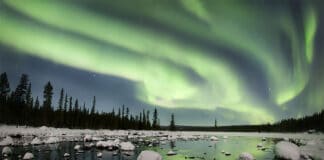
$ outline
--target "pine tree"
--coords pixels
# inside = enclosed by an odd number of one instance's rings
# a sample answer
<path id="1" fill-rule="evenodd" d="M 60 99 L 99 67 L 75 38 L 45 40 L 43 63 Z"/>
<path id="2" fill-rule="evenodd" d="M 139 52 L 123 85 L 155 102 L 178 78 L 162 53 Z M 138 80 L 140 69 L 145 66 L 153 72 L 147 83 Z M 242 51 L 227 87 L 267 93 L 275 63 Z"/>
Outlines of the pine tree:
<path id="1" fill-rule="evenodd" d="M 7 76 L 6 72 L 5 72 L 1 74 L 0 77 L 0 105 L 2 102 L 2 104 L 6 103 L 6 99 L 8 98 L 10 90 L 10 86 Z"/>
<path id="2" fill-rule="evenodd" d="M 44 89 L 44 93 L 43 91 L 44 95 L 43 108 L 43 121 L 45 125 L 52 125 L 49 123 L 53 122 L 52 119 L 52 107 L 51 109 L 52 102 L 53 88 L 50 82 L 49 82 L 45 85 Z"/>
<path id="3" fill-rule="evenodd" d="M 38 97 L 37 95 L 34 106 L 35 110 L 39 110 L 40 108 L 40 104 L 38 98 Z"/>
<path id="4" fill-rule="evenodd" d="M 158 124 L 158 113 L 156 108 L 155 107 L 153 114 L 153 119 L 152 128 L 155 129 L 159 129 Z"/>
<path id="5" fill-rule="evenodd" d="M 64 90 L 65 89 L 61 88 L 59 101 L 58 106 L 58 111 L 61 112 L 63 111 L 63 106 L 64 94 Z"/>
<path id="6" fill-rule="evenodd" d="M 151 129 L 150 119 L 149 116 L 150 112 L 148 109 L 147 112 L 146 117 L 147 115 L 146 119 L 147 123 L 146 121 L 146 127 L 147 129 Z"/>
<path id="7" fill-rule="evenodd" d="M 217 127 L 217 119 L 215 117 L 214 126 L 216 129 Z"/>
<path id="8" fill-rule="evenodd" d="M 27 87 L 26 96 L 26 103 L 28 107 L 31 107 L 32 105 L 32 98 L 31 87 L 31 83 L 29 83 Z"/>
<path id="9" fill-rule="evenodd" d="M 96 101 L 96 97 L 94 95 L 93 99 L 92 104 L 91 114 L 93 115 L 95 112 Z"/>
<path id="10" fill-rule="evenodd" d="M 27 74 L 22 74 L 22 77 L 21 75 L 20 81 L 15 91 L 15 99 L 16 103 L 21 105 L 22 104 L 26 104 L 26 98 L 27 90 L 29 79 Z"/>
<path id="11" fill-rule="evenodd" d="M 171 119 L 170 123 L 169 130 L 174 131 L 176 130 L 174 116 L 173 112 L 171 115 Z"/>

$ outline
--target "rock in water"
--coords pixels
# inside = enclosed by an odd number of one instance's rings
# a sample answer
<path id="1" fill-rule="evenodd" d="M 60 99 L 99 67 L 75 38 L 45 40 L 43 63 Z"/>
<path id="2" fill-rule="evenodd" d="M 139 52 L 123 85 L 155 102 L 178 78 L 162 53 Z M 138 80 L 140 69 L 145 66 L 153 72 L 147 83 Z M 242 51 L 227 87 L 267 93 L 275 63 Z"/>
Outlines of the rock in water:
<path id="1" fill-rule="evenodd" d="M 3 157 L 4 155 L 8 156 L 12 154 L 12 149 L 9 147 L 7 146 L 3 148 L 2 151 L 2 152 Z"/>
<path id="2" fill-rule="evenodd" d="M 177 153 L 171 150 L 167 153 L 168 156 L 172 156 L 177 154 Z"/>
<path id="3" fill-rule="evenodd" d="M 23 160 L 30 160 L 34 158 L 34 155 L 32 153 L 28 152 L 24 154 L 26 155 L 23 156 Z"/>
<path id="4" fill-rule="evenodd" d="M 213 136 L 209 138 L 211 139 L 209 140 L 214 141 L 218 141 L 218 138 L 215 136 Z"/>
<path id="5" fill-rule="evenodd" d="M 102 156 L 102 152 L 98 152 L 97 155 L 98 158 L 101 158 Z"/>
<path id="6" fill-rule="evenodd" d="M 74 150 L 80 150 L 81 148 L 81 146 L 79 145 L 75 145 L 74 148 Z"/>
<path id="7" fill-rule="evenodd" d="M 137 160 L 162 160 L 162 156 L 158 153 L 153 151 L 145 150 L 141 152 L 137 158 Z"/>
<path id="8" fill-rule="evenodd" d="M 296 145 L 290 142 L 285 141 L 281 141 L 275 145 L 275 154 L 277 158 L 279 158 L 287 160 L 299 160 L 300 158 L 300 148 Z"/>
<path id="9" fill-rule="evenodd" d="M 64 157 L 70 157 L 70 154 L 68 153 L 64 153 Z"/>
<path id="10" fill-rule="evenodd" d="M 252 154 L 245 152 L 244 152 L 240 154 L 238 159 L 241 160 L 254 160 L 254 158 Z"/>

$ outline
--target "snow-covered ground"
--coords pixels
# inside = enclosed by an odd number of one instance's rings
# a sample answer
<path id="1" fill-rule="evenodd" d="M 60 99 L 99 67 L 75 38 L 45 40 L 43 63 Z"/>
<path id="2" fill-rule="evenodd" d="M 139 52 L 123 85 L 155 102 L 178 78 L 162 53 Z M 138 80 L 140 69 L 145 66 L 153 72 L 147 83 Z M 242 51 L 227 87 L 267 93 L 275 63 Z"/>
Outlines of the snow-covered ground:
<path id="1" fill-rule="evenodd" d="M 284 141 L 291 141 L 299 143 L 298 150 L 299 154 L 305 159 L 309 158 L 324 159 L 324 135 L 318 133 L 314 134 L 302 133 L 268 133 L 234 132 L 184 132 L 178 131 L 174 132 L 168 131 L 147 131 L 125 130 L 101 130 L 79 129 L 56 128 L 48 127 L 29 127 L 23 126 L 15 127 L 17 126 L 0 125 L 0 146 L 17 145 L 30 145 L 28 144 L 37 145 L 47 143 L 57 143 L 61 141 L 94 141 L 96 142 L 91 144 L 100 147 L 111 147 L 118 146 L 125 150 L 134 150 L 135 147 L 128 141 L 149 141 L 151 144 L 154 143 L 169 141 L 174 141 L 178 139 L 185 140 L 203 139 L 216 141 L 219 139 L 226 139 L 232 137 L 260 137 L 260 140 L 264 140 L 268 138 L 275 138 Z M 277 150 L 283 158 L 286 151 L 282 150 Z M 278 148 L 286 148 L 279 145 Z M 12 137 L 21 137 L 19 138 L 10 138 Z M 290 155 L 295 153 L 286 153 Z M 287 145 L 284 143 L 280 143 L 282 144 Z"/>

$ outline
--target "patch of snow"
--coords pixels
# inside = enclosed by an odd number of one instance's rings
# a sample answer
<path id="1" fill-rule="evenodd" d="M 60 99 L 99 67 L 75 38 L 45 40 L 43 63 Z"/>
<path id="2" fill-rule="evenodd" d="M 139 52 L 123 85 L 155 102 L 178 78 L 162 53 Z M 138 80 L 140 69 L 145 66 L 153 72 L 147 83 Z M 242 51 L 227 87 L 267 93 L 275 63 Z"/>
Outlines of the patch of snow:
<path id="1" fill-rule="evenodd" d="M 254 160 L 254 158 L 252 154 L 245 152 L 244 152 L 240 154 L 238 159 L 241 160 Z"/>
<path id="2" fill-rule="evenodd" d="M 120 145 L 120 149 L 124 151 L 131 151 L 135 150 L 135 146 L 130 142 L 122 142 L 118 145 Z"/>
<path id="3" fill-rule="evenodd" d="M 35 137 L 31 142 L 32 145 L 39 145 L 43 143 L 38 137 Z"/>
<path id="4" fill-rule="evenodd" d="M 279 158 L 289 160 L 299 160 L 301 155 L 300 148 L 296 145 L 290 142 L 285 141 L 281 141 L 275 145 L 275 154 L 277 158 Z"/>
<path id="5" fill-rule="evenodd" d="M 14 143 L 13 139 L 9 136 L 8 136 L 0 142 L 0 146 L 4 146 L 13 145 Z"/>
<path id="6" fill-rule="evenodd" d="M 305 159 L 310 158 L 318 160 L 324 160 L 324 151 L 323 153 L 324 147 L 324 142 L 320 141 L 321 140 L 315 141 L 316 140 L 311 140 L 307 142 L 305 146 L 301 146 L 300 148 L 301 150 L 301 154 Z"/>
<path id="7" fill-rule="evenodd" d="M 28 152 L 24 154 L 26 155 L 23 156 L 23 160 L 30 160 L 34 158 L 34 155 L 32 153 Z"/>
<path id="8" fill-rule="evenodd" d="M 49 137 L 45 142 L 46 144 L 50 144 L 57 143 L 60 141 L 58 137 Z"/>
<path id="9" fill-rule="evenodd" d="M 145 150 L 141 152 L 137 158 L 137 160 L 162 160 L 162 156 L 158 153 L 153 151 Z"/>

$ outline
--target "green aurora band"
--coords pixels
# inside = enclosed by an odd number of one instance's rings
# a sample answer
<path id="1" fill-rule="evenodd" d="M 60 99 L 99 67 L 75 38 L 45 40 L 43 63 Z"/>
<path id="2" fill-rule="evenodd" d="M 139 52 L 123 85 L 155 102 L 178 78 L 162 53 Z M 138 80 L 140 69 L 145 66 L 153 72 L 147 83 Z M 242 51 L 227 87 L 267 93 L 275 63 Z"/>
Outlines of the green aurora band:
<path id="1" fill-rule="evenodd" d="M 280 110 L 287 110 L 287 104 L 292 101 L 304 91 L 309 81 L 309 75 L 314 55 L 314 43 L 317 27 L 317 14 L 315 9 L 310 5 L 303 10 L 303 32 L 301 35 L 296 21 L 291 14 L 289 8 L 283 7 L 274 13 L 264 10 L 257 5 L 234 1 L 220 1 L 215 5 L 213 1 L 190 0 L 153 2 L 146 0 L 140 0 L 136 6 L 129 4 L 125 1 L 96 1 L 97 5 L 124 11 L 123 14 L 139 16 L 158 23 L 198 39 L 202 39 L 224 48 L 229 48 L 250 61 L 257 63 L 266 76 L 270 97 L 266 100 L 262 100 L 249 87 L 248 82 L 236 68 L 234 62 L 221 55 L 227 54 L 221 50 L 215 51 L 198 44 L 186 41 L 170 33 L 160 32 L 153 27 L 147 26 L 120 18 L 116 16 L 104 14 L 74 3 L 70 1 L 54 1 L 34 0 L 24 3 L 18 0 L 5 0 L 0 6 L 7 9 L 0 9 L 0 43 L 21 51 L 27 54 L 68 66 L 99 73 L 123 78 L 133 81 L 137 87 L 136 97 L 147 104 L 170 108 L 187 108 L 213 110 L 220 108 L 225 108 L 249 117 L 249 123 L 254 124 L 277 121 L 273 108 Z M 289 45 L 292 65 L 288 65 L 284 54 L 288 48 L 277 41 L 284 35 Z M 25 19 L 16 14 L 23 14 L 31 19 Z M 201 80 L 193 80 L 193 75 Z"/>

